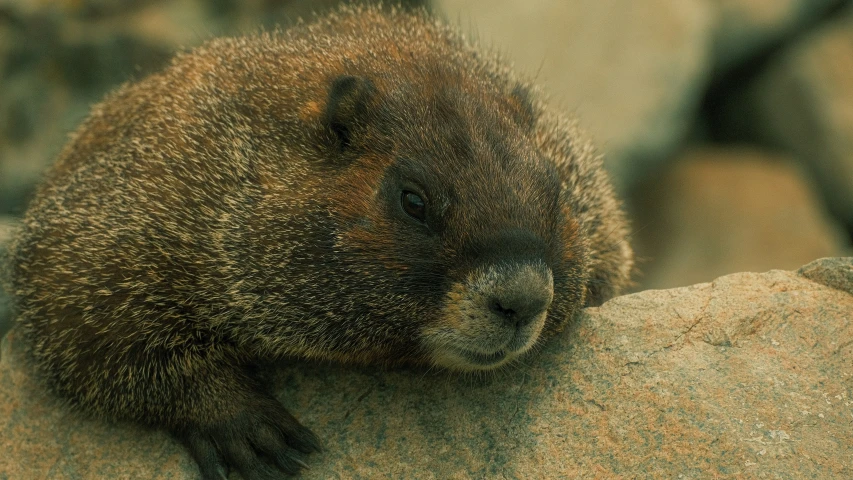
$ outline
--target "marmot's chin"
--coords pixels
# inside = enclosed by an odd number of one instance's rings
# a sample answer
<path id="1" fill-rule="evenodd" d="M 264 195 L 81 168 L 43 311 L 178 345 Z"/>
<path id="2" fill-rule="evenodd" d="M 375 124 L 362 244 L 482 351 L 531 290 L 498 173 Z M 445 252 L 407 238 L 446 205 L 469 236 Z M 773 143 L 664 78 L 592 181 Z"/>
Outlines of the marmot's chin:
<path id="1" fill-rule="evenodd" d="M 544 312 L 526 328 L 519 330 L 510 341 L 498 348 L 487 348 L 486 345 L 493 344 L 484 338 L 482 342 L 471 341 L 460 336 L 454 338 L 455 342 L 446 340 L 440 344 L 434 343 L 432 348 L 430 362 L 434 365 L 457 371 L 467 372 L 491 370 L 501 368 L 527 353 L 539 339 L 548 312 Z"/>

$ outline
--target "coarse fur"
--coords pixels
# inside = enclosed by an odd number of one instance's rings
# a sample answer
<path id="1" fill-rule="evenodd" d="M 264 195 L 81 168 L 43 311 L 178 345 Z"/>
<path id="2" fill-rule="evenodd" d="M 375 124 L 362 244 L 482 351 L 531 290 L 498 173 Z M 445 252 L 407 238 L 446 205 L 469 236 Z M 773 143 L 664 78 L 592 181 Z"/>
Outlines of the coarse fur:
<path id="1" fill-rule="evenodd" d="M 11 285 L 16 311 L 37 362 L 55 390 L 88 412 L 167 428 L 185 442 L 207 478 L 218 478 L 224 468 L 236 468 L 249 478 L 272 478 L 278 470 L 293 474 L 302 466 L 301 455 L 320 449 L 316 437 L 287 413 L 253 375 L 253 365 L 276 358 L 293 357 L 364 363 L 415 363 L 464 370 L 490 369 L 508 363 L 561 329 L 584 305 L 602 303 L 628 285 L 632 262 L 625 219 L 597 155 L 572 122 L 543 108 L 531 86 L 515 78 L 502 62 L 472 45 L 454 29 L 423 15 L 363 7 L 344 9 L 317 21 L 281 32 L 216 40 L 178 57 L 164 71 L 118 89 L 99 104 L 69 142 L 39 189 L 10 250 Z"/>

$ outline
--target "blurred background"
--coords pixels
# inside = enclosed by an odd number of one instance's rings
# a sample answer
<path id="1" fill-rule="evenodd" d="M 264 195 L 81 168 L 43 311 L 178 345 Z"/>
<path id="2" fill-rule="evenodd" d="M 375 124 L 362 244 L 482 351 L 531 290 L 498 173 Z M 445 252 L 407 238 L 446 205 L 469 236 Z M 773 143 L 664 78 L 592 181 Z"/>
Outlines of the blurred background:
<path id="1" fill-rule="evenodd" d="M 577 114 L 605 155 L 607 166 L 631 213 L 640 272 L 636 289 L 676 287 L 706 281 L 731 272 L 794 269 L 818 257 L 850 255 L 853 232 L 853 1 L 839 0 L 409 0 L 406 7 L 425 6 L 503 54 L 544 89 L 551 107 Z M 337 4 L 332 0 L 0 0 L 0 238 L 23 211 L 39 177 L 95 101 L 124 81 L 137 79 L 164 66 L 173 53 L 219 35 L 233 35 L 287 25 Z"/>

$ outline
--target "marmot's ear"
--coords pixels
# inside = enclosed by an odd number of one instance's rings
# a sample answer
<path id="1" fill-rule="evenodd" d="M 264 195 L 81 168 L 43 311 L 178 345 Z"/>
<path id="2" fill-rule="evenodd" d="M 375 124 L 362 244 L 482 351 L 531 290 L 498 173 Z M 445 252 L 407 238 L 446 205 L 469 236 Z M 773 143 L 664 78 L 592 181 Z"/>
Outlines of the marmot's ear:
<path id="1" fill-rule="evenodd" d="M 534 107 L 529 89 L 518 83 L 510 93 L 509 99 L 510 105 L 512 109 L 516 120 L 518 124 L 529 131 L 532 130 L 536 122 L 536 112 Z"/>
<path id="2" fill-rule="evenodd" d="M 374 95 L 376 90 L 372 82 L 368 78 L 347 75 L 343 75 L 334 79 L 330 87 L 324 116 L 323 120 L 326 128 L 332 133 L 339 149 L 343 150 L 349 147 L 355 130 L 364 123 L 370 100 Z"/>

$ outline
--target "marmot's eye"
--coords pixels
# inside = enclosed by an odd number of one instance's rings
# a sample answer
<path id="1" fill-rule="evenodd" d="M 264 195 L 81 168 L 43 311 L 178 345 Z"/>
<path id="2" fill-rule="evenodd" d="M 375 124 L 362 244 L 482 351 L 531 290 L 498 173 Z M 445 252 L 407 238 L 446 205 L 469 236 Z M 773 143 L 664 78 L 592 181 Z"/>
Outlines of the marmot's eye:
<path id="1" fill-rule="evenodd" d="M 410 191 L 403 191 L 401 201 L 402 206 L 405 212 L 412 217 L 424 223 L 426 219 L 426 208 L 425 203 L 420 196 Z"/>

